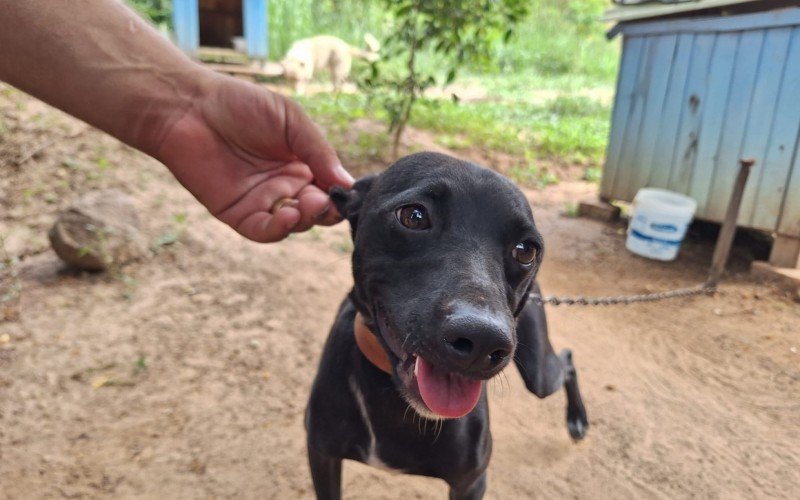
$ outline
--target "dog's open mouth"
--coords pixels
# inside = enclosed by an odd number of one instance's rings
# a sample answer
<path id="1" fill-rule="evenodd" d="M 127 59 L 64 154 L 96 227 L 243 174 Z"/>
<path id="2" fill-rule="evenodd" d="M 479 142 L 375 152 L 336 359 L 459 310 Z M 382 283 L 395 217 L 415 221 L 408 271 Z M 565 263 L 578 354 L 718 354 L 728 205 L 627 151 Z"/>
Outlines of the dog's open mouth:
<path id="1" fill-rule="evenodd" d="M 457 418 L 465 416 L 474 409 L 481 395 L 483 381 L 441 369 L 412 350 L 406 350 L 400 340 L 392 331 L 384 310 L 380 307 L 375 307 L 379 333 L 388 347 L 389 357 L 396 369 L 396 373 L 402 384 L 402 392 L 412 406 L 422 415 L 442 418 Z"/>

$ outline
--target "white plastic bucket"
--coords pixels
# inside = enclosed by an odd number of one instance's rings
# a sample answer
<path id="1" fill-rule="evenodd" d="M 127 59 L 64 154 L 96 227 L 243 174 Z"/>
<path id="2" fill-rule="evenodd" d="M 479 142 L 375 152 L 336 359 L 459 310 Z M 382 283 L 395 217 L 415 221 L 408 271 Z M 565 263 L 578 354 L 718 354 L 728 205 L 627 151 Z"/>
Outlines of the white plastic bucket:
<path id="1" fill-rule="evenodd" d="M 644 188 L 638 191 L 633 203 L 633 210 L 628 229 L 626 248 L 637 255 L 657 260 L 670 261 L 676 258 L 687 229 L 693 217 L 697 207 L 696 201 L 691 198 L 671 191 L 654 188 Z"/>

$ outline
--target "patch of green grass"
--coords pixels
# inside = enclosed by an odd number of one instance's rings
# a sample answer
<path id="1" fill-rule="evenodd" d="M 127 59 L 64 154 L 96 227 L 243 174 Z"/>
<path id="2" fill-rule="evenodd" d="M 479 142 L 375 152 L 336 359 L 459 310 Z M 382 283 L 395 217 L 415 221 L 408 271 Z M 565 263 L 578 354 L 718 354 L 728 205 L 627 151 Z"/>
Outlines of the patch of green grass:
<path id="1" fill-rule="evenodd" d="M 609 42 L 604 38 L 605 26 L 599 19 L 603 11 L 611 5 L 607 0 L 540 0 L 530 3 L 530 13 L 516 28 L 514 35 L 507 44 L 497 44 L 492 55 L 492 61 L 499 72 L 508 73 L 531 71 L 543 76 L 586 75 L 596 80 L 612 80 L 616 69 L 618 54 L 618 41 Z"/>
<path id="2" fill-rule="evenodd" d="M 36 186 L 34 187 L 29 187 L 24 189 L 22 193 L 23 200 L 28 201 L 35 197 L 39 196 L 44 192 L 45 188 L 42 186 Z"/>
<path id="3" fill-rule="evenodd" d="M 322 239 L 322 235 L 321 231 L 318 226 L 314 226 L 309 229 L 307 233 L 312 240 L 315 241 L 321 241 Z"/>
<path id="4" fill-rule="evenodd" d="M 355 141 L 351 143 L 350 154 L 356 156 L 363 158 L 369 158 L 380 159 L 384 157 L 390 148 L 390 139 L 388 135 L 382 131 L 379 133 L 373 133 L 361 131 L 358 134 Z"/>
<path id="5" fill-rule="evenodd" d="M 599 183 L 601 181 L 602 173 L 602 169 L 599 167 L 588 167 L 584 174 L 583 179 L 589 182 L 595 183 Z"/>
<path id="6" fill-rule="evenodd" d="M 563 215 L 567 217 L 579 217 L 579 205 L 575 202 L 571 201 L 567 201 L 564 208 Z"/>
<path id="7" fill-rule="evenodd" d="M 139 281 L 135 277 L 125 274 L 117 273 L 118 279 L 123 283 L 124 289 L 122 295 L 124 299 L 129 301 L 133 299 L 137 290 L 139 286 Z"/>
<path id="8" fill-rule="evenodd" d="M 22 293 L 22 281 L 19 275 L 18 268 L 20 260 L 17 256 L 13 256 L 9 254 L 6 248 L 4 235 L 0 234 L 0 275 L 3 279 L 0 282 L 0 323 L 5 319 L 9 319 L 18 315 L 17 307 Z"/>
<path id="9" fill-rule="evenodd" d="M 177 213 L 172 215 L 172 222 L 171 226 L 157 237 L 153 242 L 151 246 L 152 250 L 156 253 L 158 253 L 165 247 L 180 243 L 186 231 L 187 215 L 186 213 Z"/>
<path id="10" fill-rule="evenodd" d="M 366 118 L 386 124 L 386 113 L 376 105 L 372 105 L 366 96 L 359 94 L 319 94 L 312 96 L 295 96 L 313 119 L 327 130 L 329 139 L 337 151 L 346 156 L 364 159 L 383 159 L 390 149 L 390 138 L 385 127 L 372 133 L 367 131 L 358 131 L 354 140 L 351 129 L 353 122 L 359 119 Z"/>
<path id="11" fill-rule="evenodd" d="M 518 184 L 537 187 L 541 189 L 559 182 L 558 176 L 546 169 L 541 169 L 532 162 L 525 166 L 516 166 L 509 169 L 508 176 Z"/>
<path id="12" fill-rule="evenodd" d="M 552 158 L 584 165 L 596 169 L 601 165 L 604 156 L 609 127 L 610 106 L 585 96 L 566 94 L 549 100 L 542 104 L 526 102 L 454 102 L 442 99 L 422 99 L 414 110 L 410 126 L 435 133 L 439 143 L 454 150 L 475 147 L 516 155 L 530 159 Z M 319 94 L 299 99 L 311 116 L 328 130 L 329 138 L 337 149 L 351 156 L 371 158 L 378 156 L 388 149 L 388 135 L 359 133 L 356 141 L 344 139 L 354 120 L 364 117 L 386 123 L 386 114 L 379 107 L 371 105 L 368 98 L 362 95 L 345 95 L 335 96 Z"/>
<path id="13" fill-rule="evenodd" d="M 347 254 L 353 252 L 353 242 L 349 236 L 341 239 L 339 241 L 332 244 L 332 248 L 336 251 L 341 254 Z"/>
<path id="14" fill-rule="evenodd" d="M 133 370 L 135 376 L 147 370 L 148 366 L 145 354 L 140 354 L 134 362 L 134 366 Z"/>
<path id="15" fill-rule="evenodd" d="M 109 159 L 108 158 L 104 156 L 100 156 L 97 160 L 96 162 L 97 166 L 100 171 L 104 171 L 107 170 L 113 166 Z"/>
<path id="16" fill-rule="evenodd" d="M 452 149 L 467 149 L 473 145 L 472 141 L 468 137 L 461 135 L 446 134 L 442 134 L 436 137 L 436 142 L 445 147 Z"/>
<path id="17" fill-rule="evenodd" d="M 73 158 L 65 158 L 62 162 L 62 166 L 63 166 L 71 170 L 76 171 L 80 170 L 82 167 L 81 163 L 77 160 Z"/>
<path id="18" fill-rule="evenodd" d="M 609 125 L 608 121 L 609 107 L 598 102 L 583 98 L 560 97 L 543 105 L 520 102 L 493 102 L 455 103 L 447 101 L 425 102 L 415 110 L 411 122 L 412 126 L 455 136 L 465 136 L 471 145 L 518 155 L 531 155 L 536 158 L 556 157 L 563 160 L 590 165 L 599 165 L 604 155 Z"/>
<path id="19" fill-rule="evenodd" d="M 438 143 L 452 149 L 478 148 L 506 153 L 526 159 L 527 164 L 539 159 L 556 159 L 586 166 L 586 179 L 596 182 L 605 152 L 609 126 L 610 105 L 619 57 L 619 40 L 607 41 L 604 36 L 606 26 L 598 19 L 608 4 L 605 0 L 543 0 L 531 3 L 529 16 L 520 22 L 508 44 L 496 43 L 488 60 L 466 62 L 454 84 L 463 102 L 446 99 L 420 99 L 412 112 L 411 126 L 434 133 Z M 351 129 L 353 121 L 364 117 L 386 123 L 388 117 L 377 99 L 372 103 L 366 95 L 318 95 L 299 98 L 311 115 L 327 129 L 329 138 L 337 149 L 352 157 L 375 157 L 388 138 L 359 135 L 354 141 Z M 320 4 L 317 16 L 308 16 L 309 0 L 302 0 L 294 4 L 279 2 L 271 4 L 271 13 L 279 11 L 294 28 L 286 27 L 280 36 L 288 40 L 288 32 L 305 35 L 311 25 L 325 25 L 328 5 Z M 372 10 L 379 2 L 361 0 L 360 26 L 348 28 L 348 38 L 369 30 L 380 38 L 392 24 Z M 517 176 L 536 179 L 536 185 L 551 182 L 553 174 L 524 167 Z M 427 69 L 438 66 L 445 67 L 433 54 L 420 54 L 420 63 Z M 351 79 L 358 82 L 360 74 L 366 74 L 363 66 L 355 66 Z"/>
<path id="20" fill-rule="evenodd" d="M 507 73 L 480 73 L 466 72 L 455 81 L 457 85 L 464 88 L 479 87 L 485 88 L 488 95 L 493 99 L 503 100 L 539 102 L 543 100 L 540 96 L 547 96 L 556 93 L 572 94 L 581 91 L 591 90 L 597 93 L 610 96 L 613 92 L 613 80 L 599 79 L 589 75 L 582 74 L 542 75 L 533 70 L 523 70 Z"/>
<path id="21" fill-rule="evenodd" d="M 355 120 L 364 117 L 375 117 L 365 95 L 357 94 L 335 94 L 321 93 L 311 96 L 294 96 L 295 100 L 299 101 L 310 115 L 319 118 L 324 118 L 328 125 L 334 125 L 344 130 Z"/>

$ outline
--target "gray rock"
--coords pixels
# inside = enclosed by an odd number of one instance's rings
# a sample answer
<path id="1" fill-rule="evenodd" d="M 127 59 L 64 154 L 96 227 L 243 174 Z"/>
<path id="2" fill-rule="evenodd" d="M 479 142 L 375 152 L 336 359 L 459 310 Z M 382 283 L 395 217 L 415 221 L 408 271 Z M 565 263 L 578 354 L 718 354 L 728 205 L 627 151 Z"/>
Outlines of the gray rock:
<path id="1" fill-rule="evenodd" d="M 70 207 L 60 213 L 57 220 L 49 233 L 50 242 L 57 255 L 68 265 L 85 270 L 101 271 L 146 257 L 149 253 L 146 243 L 139 230 L 139 222 L 135 206 L 130 197 L 118 190 L 111 189 L 87 193 Z"/>

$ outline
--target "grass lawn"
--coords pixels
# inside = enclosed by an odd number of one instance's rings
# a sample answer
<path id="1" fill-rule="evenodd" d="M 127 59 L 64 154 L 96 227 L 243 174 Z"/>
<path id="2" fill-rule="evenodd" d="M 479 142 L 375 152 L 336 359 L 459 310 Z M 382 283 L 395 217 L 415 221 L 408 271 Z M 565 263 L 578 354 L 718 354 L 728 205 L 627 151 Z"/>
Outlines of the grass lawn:
<path id="1" fill-rule="evenodd" d="M 604 156 L 609 127 L 610 99 L 583 95 L 584 87 L 565 88 L 557 82 L 551 84 L 551 90 L 542 97 L 536 92 L 539 86 L 525 87 L 525 76 L 507 76 L 504 80 L 495 76 L 483 79 L 478 76 L 464 78 L 472 86 L 486 85 L 487 99 L 456 102 L 445 98 L 423 99 L 415 106 L 410 125 L 415 128 L 431 132 L 438 144 L 454 150 L 479 148 L 508 154 L 519 158 L 520 166 L 510 172 L 516 181 L 526 184 L 545 185 L 558 180 L 538 167 L 539 160 L 563 162 L 584 166 L 586 179 L 596 180 Z M 380 106 L 361 94 L 322 94 L 298 98 L 312 116 L 326 127 L 335 146 L 353 156 L 374 157 L 378 148 L 385 147 L 388 152 L 390 141 L 386 127 L 381 128 L 382 133 L 359 134 L 356 139 L 344 139 L 353 121 L 364 117 L 386 124 L 387 115 Z M 492 85 L 502 81 L 506 88 L 498 93 Z M 601 91 L 611 95 L 610 86 L 598 87 Z"/>

